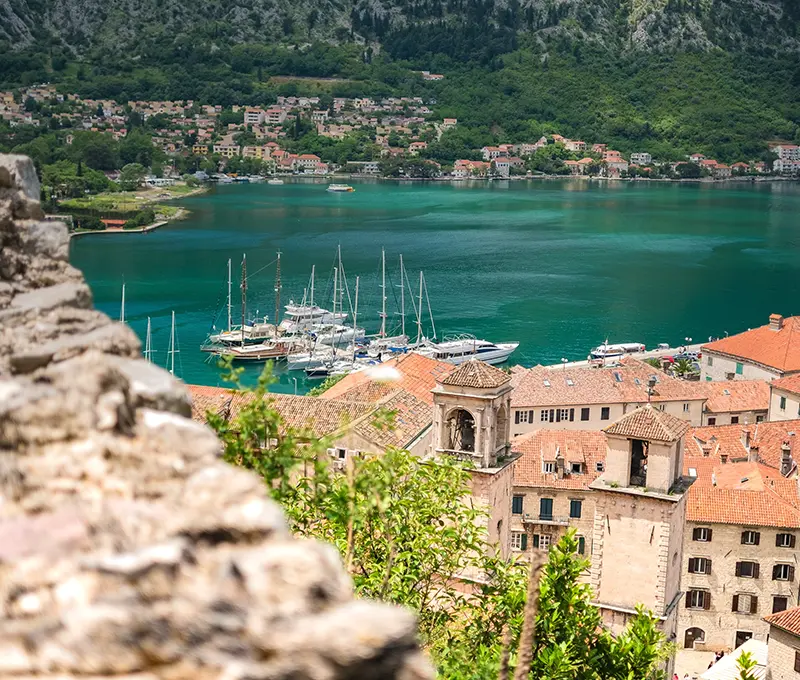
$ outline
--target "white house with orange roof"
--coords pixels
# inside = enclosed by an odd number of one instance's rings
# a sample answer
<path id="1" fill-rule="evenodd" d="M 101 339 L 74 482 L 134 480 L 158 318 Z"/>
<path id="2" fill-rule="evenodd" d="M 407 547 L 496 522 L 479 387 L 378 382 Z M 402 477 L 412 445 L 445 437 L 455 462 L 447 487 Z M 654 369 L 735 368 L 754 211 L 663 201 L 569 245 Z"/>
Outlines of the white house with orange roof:
<path id="1" fill-rule="evenodd" d="M 765 616 L 764 620 L 769 626 L 767 662 L 768 676 L 771 680 L 796 680 L 800 672 L 800 605 L 789 609 Z"/>
<path id="2" fill-rule="evenodd" d="M 707 396 L 703 411 L 702 425 L 714 426 L 718 425 L 758 423 L 767 419 L 770 403 L 770 383 L 763 380 L 743 380 L 741 381 L 707 382 L 698 384 L 698 389 L 704 389 Z"/>
<path id="3" fill-rule="evenodd" d="M 800 372 L 786 377 L 773 380 L 769 384 L 769 407 L 768 420 L 773 421 L 793 420 L 800 417 Z"/>

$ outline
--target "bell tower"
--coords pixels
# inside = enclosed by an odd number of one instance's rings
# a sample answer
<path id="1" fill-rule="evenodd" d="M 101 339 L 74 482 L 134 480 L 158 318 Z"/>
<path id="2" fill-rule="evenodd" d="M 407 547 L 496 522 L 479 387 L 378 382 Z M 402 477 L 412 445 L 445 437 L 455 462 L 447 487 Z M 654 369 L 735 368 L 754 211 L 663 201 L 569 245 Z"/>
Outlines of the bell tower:
<path id="1" fill-rule="evenodd" d="M 509 549 L 509 533 L 514 461 L 510 454 L 510 411 L 511 377 L 503 371 L 475 358 L 462 364 L 441 379 L 433 390 L 434 412 L 432 431 L 432 454 L 438 456 L 449 455 L 472 464 L 472 494 L 475 501 L 483 506 L 489 514 L 487 529 L 489 543 L 505 557 Z"/>
<path id="2" fill-rule="evenodd" d="M 686 491 L 693 480 L 682 478 L 684 438 L 691 424 L 647 404 L 627 414 L 604 430 L 608 444 L 605 473 L 589 485 L 596 493 L 592 549 L 591 583 L 606 625 L 616 633 L 626 624 L 638 603 L 643 604 L 660 618 L 662 628 L 668 637 L 676 632 L 685 517 Z"/>

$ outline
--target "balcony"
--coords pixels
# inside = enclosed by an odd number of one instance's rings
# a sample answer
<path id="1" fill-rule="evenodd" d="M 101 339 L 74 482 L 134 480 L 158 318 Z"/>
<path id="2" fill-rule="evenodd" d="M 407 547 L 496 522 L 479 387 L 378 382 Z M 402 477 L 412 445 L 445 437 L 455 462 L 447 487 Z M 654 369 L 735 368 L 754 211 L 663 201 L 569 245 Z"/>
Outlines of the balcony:
<path id="1" fill-rule="evenodd" d="M 525 513 L 523 516 L 523 522 L 527 524 L 553 526 L 569 526 L 570 518 L 566 516 L 560 516 Z"/>

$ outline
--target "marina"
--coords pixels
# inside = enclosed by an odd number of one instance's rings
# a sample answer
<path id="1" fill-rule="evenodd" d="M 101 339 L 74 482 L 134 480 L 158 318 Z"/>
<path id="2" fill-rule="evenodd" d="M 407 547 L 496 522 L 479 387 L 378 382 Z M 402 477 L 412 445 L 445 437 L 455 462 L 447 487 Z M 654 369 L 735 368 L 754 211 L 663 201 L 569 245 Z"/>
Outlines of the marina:
<path id="1" fill-rule="evenodd" d="M 379 329 L 381 248 L 387 253 L 387 348 L 400 322 L 399 263 L 400 252 L 411 279 L 424 270 L 438 337 L 468 334 L 494 342 L 519 341 L 510 363 L 560 365 L 561 358 L 584 363 L 592 347 L 635 340 L 651 348 L 665 342 L 676 348 L 760 324 L 766 299 L 777 308 L 792 309 L 800 292 L 800 236 L 795 215 L 800 213 L 800 187 L 788 184 L 739 187 L 593 183 L 565 180 L 549 182 L 495 182 L 491 185 L 359 182 L 344 202 L 326 192 L 327 183 L 287 181 L 283 186 L 231 183 L 180 203 L 191 212 L 186 220 L 155 232 L 124 239 L 76 239 L 71 245 L 71 261 L 84 270 L 99 308 L 118 319 L 122 277 L 126 283 L 126 320 L 145 344 L 148 316 L 154 360 L 166 365 L 173 309 L 181 352 L 176 357 L 176 373 L 188 382 L 221 385 L 218 367 L 197 349 L 210 334 L 215 310 L 217 332 L 227 329 L 227 260 L 233 260 L 233 298 L 239 294 L 239 263 L 246 252 L 248 273 L 267 267 L 248 291 L 248 319 L 275 318 L 274 259 L 282 251 L 282 303 L 300 305 L 316 264 L 314 304 L 330 310 L 331 264 L 340 243 L 348 273 L 361 276 L 359 324 L 373 334 Z M 303 393 L 320 381 L 307 379 L 303 370 L 281 371 L 274 390 Z M 416 341 L 416 321 L 406 292 L 406 335 Z M 253 383 L 263 364 L 246 363 L 243 381 Z M 413 298 L 420 296 L 416 278 Z M 758 280 L 758 291 L 747 283 Z"/>

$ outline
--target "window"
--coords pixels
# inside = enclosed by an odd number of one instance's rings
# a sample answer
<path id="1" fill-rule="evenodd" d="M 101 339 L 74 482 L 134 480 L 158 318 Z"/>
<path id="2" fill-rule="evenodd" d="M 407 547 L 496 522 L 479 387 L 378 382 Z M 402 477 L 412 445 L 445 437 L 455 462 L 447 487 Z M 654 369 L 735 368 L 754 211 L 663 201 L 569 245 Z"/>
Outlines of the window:
<path id="1" fill-rule="evenodd" d="M 784 596 L 774 596 L 773 599 L 772 613 L 776 613 L 784 611 L 788 608 L 788 597 Z"/>
<path id="2" fill-rule="evenodd" d="M 580 518 L 582 511 L 582 501 L 580 500 L 574 499 L 570 501 L 570 518 Z"/>
<path id="3" fill-rule="evenodd" d="M 786 403 L 787 401 L 785 396 L 781 396 L 779 402 L 779 406 L 780 410 L 785 411 L 786 409 Z"/>
<path id="4" fill-rule="evenodd" d="M 736 374 L 741 375 L 743 374 L 743 364 L 737 361 L 735 369 Z"/>
<path id="5" fill-rule="evenodd" d="M 541 498 L 540 501 L 540 519 L 549 520 L 553 520 L 553 499 L 549 498 Z"/>
<path id="6" fill-rule="evenodd" d="M 689 609 L 710 609 L 710 592 L 702 590 L 689 590 L 686 595 L 685 606 Z"/>
<path id="7" fill-rule="evenodd" d="M 794 662 L 794 671 L 798 673 L 800 673 L 800 651 L 795 651 Z"/>
<path id="8" fill-rule="evenodd" d="M 604 470 L 604 463 L 603 461 L 600 461 L 596 462 L 596 471 L 599 472 L 603 472 Z"/>
<path id="9" fill-rule="evenodd" d="M 688 403 L 684 403 L 683 406 L 683 412 L 685 413 L 689 412 L 690 406 L 690 404 Z"/>
<path id="10" fill-rule="evenodd" d="M 758 600 L 757 596 L 746 594 L 733 595 L 732 602 L 732 612 L 743 614 L 753 614 L 757 613 Z"/>
<path id="11" fill-rule="evenodd" d="M 756 418 L 756 423 L 760 423 L 764 421 L 764 416 L 762 415 L 757 415 Z"/>
<path id="12" fill-rule="evenodd" d="M 574 421 L 574 408 L 570 409 L 555 409 L 556 422 L 565 421 Z"/>
<path id="13" fill-rule="evenodd" d="M 581 421 L 588 421 L 590 418 L 590 408 L 588 407 L 583 407 L 581 410 Z"/>
<path id="14" fill-rule="evenodd" d="M 688 572 L 695 574 L 711 574 L 711 559 L 707 558 L 690 558 L 688 564 Z"/>
<path id="15" fill-rule="evenodd" d="M 697 527 L 693 529 L 693 533 L 692 540 L 702 542 L 711 542 L 712 538 L 712 529 L 708 528 L 701 527 Z"/>
<path id="16" fill-rule="evenodd" d="M 582 474 L 583 470 L 583 466 L 582 463 L 578 462 L 571 462 L 570 465 L 570 472 L 573 474 Z"/>
<path id="17" fill-rule="evenodd" d="M 512 550 L 519 551 L 523 551 L 527 549 L 527 535 L 523 532 L 511 532 L 511 546 Z"/>
<path id="18" fill-rule="evenodd" d="M 342 448 L 337 448 L 336 450 L 337 458 L 341 460 L 345 459 L 346 457 L 346 449 Z"/>
<path id="19" fill-rule="evenodd" d="M 716 424 L 716 417 L 709 417 L 707 423 L 710 426 L 715 426 Z"/>
<path id="20" fill-rule="evenodd" d="M 747 531 L 743 531 L 741 535 L 741 544 L 746 545 L 760 545 L 760 532 L 752 531 Z"/>
<path id="21" fill-rule="evenodd" d="M 549 420 L 549 411 L 547 410 L 542 410 L 540 416 L 540 421 L 543 422 L 548 422 Z"/>
<path id="22" fill-rule="evenodd" d="M 574 386 L 574 382 L 571 378 L 567 378 L 566 381 L 566 385 L 569 386 Z"/>
<path id="23" fill-rule="evenodd" d="M 512 513 L 519 515 L 523 513 L 523 503 L 524 497 L 519 495 L 515 495 L 512 499 Z"/>
<path id="24" fill-rule="evenodd" d="M 555 472 L 555 462 L 551 461 L 544 461 L 543 464 L 543 473 L 547 474 L 551 474 Z"/>
<path id="25" fill-rule="evenodd" d="M 735 574 L 737 577 L 748 578 L 759 578 L 759 564 L 755 562 L 742 561 L 736 563 Z"/>
<path id="26" fill-rule="evenodd" d="M 731 419 L 731 424 L 738 424 L 739 422 L 739 416 L 732 416 Z"/>
<path id="27" fill-rule="evenodd" d="M 526 411 L 515 411 L 515 424 L 523 424 L 528 423 L 533 421 L 533 411 L 524 410 Z"/>
<path id="28" fill-rule="evenodd" d="M 794 548 L 796 543 L 795 535 L 787 533 L 780 533 L 776 535 L 776 547 Z"/>
<path id="29" fill-rule="evenodd" d="M 535 537 L 538 540 L 534 542 L 534 547 L 537 547 L 541 550 L 547 551 L 549 549 L 551 541 L 551 536 L 548 534 L 542 534 Z"/>
<path id="30" fill-rule="evenodd" d="M 711 367 L 712 365 L 713 367 L 713 357 L 711 356 L 707 356 L 707 366 Z"/>
<path id="31" fill-rule="evenodd" d="M 602 407 L 601 410 L 601 420 L 609 420 L 610 418 L 610 407 Z"/>
<path id="32" fill-rule="evenodd" d="M 782 581 L 794 581 L 794 566 L 787 564 L 775 564 L 773 570 L 772 579 Z"/>
<path id="33" fill-rule="evenodd" d="M 578 553 L 582 555 L 585 554 L 585 538 L 582 536 L 578 536 Z"/>

